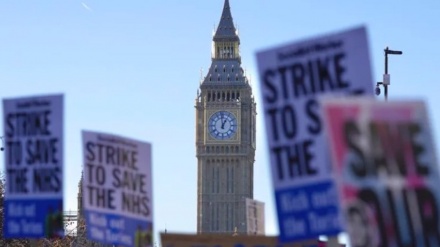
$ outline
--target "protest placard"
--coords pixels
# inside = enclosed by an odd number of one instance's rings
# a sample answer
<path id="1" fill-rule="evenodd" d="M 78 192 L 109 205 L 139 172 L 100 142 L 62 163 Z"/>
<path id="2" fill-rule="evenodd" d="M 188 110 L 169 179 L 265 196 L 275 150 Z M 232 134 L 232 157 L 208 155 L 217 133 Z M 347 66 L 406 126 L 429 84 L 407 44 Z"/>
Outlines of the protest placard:
<path id="1" fill-rule="evenodd" d="M 340 194 L 342 210 L 350 240 L 352 246 L 440 246 L 439 216 L 440 208 L 440 183 L 438 166 L 426 109 L 423 102 L 419 101 L 383 102 L 374 101 L 369 99 L 355 99 L 349 100 L 335 99 L 324 101 L 323 106 L 325 117 L 325 124 L 329 139 L 329 144 L 332 148 L 333 166 Z"/>
<path id="2" fill-rule="evenodd" d="M 153 215 L 151 159 L 151 145 L 148 143 L 110 134 L 87 131 L 82 131 L 83 145 L 84 172 L 83 183 L 83 201 L 86 223 L 87 237 L 92 240 L 106 244 L 110 244 L 118 246 L 152 246 Z"/>
<path id="3" fill-rule="evenodd" d="M 248 235 L 265 235 L 265 220 L 264 222 L 265 216 L 264 203 L 253 199 L 247 198 L 245 200 L 246 211 L 247 231 L 246 231 Z"/>
<path id="4" fill-rule="evenodd" d="M 4 206 L 5 211 L 4 220 L 4 238 L 38 238 L 43 237 L 52 238 L 64 236 L 64 229 L 62 216 L 63 204 L 63 95 L 47 95 L 22 98 L 3 99 L 4 121 L 4 144 L 6 176 L 6 186 Z"/>
<path id="5" fill-rule="evenodd" d="M 280 244 L 278 237 L 270 236 L 252 236 L 240 235 L 236 236 L 221 234 L 200 234 L 196 235 L 186 234 L 161 233 L 161 241 L 162 247 L 318 247 L 318 240 L 308 240 L 296 242 L 294 243 Z"/>
<path id="6" fill-rule="evenodd" d="M 274 187 L 281 241 L 308 239 L 322 235 L 335 235 L 341 231 L 338 213 L 338 203 L 336 189 L 331 177 L 331 167 L 328 148 L 325 142 L 322 119 L 317 98 L 322 95 L 372 95 L 373 91 L 366 28 L 360 27 L 351 30 L 293 43 L 258 52 L 257 57 L 266 130 L 268 141 L 272 179 Z"/>

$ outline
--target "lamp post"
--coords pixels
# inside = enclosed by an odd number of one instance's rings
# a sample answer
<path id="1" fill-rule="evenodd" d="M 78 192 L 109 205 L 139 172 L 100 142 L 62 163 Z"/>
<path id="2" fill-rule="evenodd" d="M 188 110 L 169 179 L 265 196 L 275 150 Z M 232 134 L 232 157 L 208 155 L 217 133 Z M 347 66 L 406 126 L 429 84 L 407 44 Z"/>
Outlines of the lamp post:
<path id="1" fill-rule="evenodd" d="M 388 55 L 402 55 L 403 53 L 402 51 L 394 50 L 390 50 L 387 46 L 384 50 L 385 60 L 385 71 L 383 77 L 383 81 L 381 82 L 377 82 L 376 86 L 376 90 L 375 90 L 377 95 L 380 95 L 380 87 L 378 86 L 382 85 L 384 88 L 384 95 L 385 101 L 387 101 L 388 95 L 388 87 L 390 84 L 390 76 L 388 73 Z"/>

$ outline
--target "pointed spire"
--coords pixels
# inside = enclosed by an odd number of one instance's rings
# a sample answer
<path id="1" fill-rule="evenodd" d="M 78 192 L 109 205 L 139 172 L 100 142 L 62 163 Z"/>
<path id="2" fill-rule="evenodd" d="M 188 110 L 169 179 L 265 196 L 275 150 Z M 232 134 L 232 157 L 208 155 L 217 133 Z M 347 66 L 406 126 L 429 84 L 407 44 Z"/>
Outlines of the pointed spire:
<path id="1" fill-rule="evenodd" d="M 220 21 L 213 39 L 214 41 L 227 40 L 236 41 L 240 39 L 236 33 L 236 30 L 233 21 L 232 15 L 230 9 L 229 0 L 225 0 L 223 10 Z"/>

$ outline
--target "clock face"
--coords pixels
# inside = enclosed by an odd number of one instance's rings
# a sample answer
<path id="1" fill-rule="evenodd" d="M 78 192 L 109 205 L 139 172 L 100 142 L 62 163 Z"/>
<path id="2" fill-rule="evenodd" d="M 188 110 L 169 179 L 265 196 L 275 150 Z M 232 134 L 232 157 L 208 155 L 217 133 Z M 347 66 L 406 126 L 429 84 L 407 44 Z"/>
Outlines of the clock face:
<path id="1" fill-rule="evenodd" d="M 225 111 L 218 111 L 213 114 L 209 119 L 208 126 L 208 130 L 211 136 L 217 139 L 222 140 L 231 139 L 229 138 L 233 137 L 237 130 L 237 121 L 235 117 L 231 112 Z"/>

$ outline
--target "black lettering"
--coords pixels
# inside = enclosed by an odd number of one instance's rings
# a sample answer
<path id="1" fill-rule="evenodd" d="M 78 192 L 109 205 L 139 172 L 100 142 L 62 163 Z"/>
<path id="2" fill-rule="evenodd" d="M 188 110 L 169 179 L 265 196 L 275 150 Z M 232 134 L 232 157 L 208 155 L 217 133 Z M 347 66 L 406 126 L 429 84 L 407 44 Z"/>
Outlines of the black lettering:
<path id="1" fill-rule="evenodd" d="M 150 210 L 148 206 L 149 199 L 145 196 L 138 195 L 130 193 L 124 192 L 122 192 L 122 211 L 127 211 L 136 214 L 140 215 L 147 216 L 150 214 Z"/>
<path id="2" fill-rule="evenodd" d="M 286 105 L 280 110 L 273 108 L 268 110 L 267 113 L 270 119 L 271 123 L 273 138 L 276 141 L 278 141 L 280 137 L 284 137 L 288 139 L 292 139 L 296 136 L 297 132 L 297 120 L 295 110 L 292 105 Z M 277 124 L 281 124 L 282 133 L 279 133 L 280 131 Z"/>
<path id="3" fill-rule="evenodd" d="M 14 137 L 14 131 L 15 133 L 14 124 L 12 123 L 13 119 L 13 116 L 14 118 L 13 114 L 7 114 L 6 120 L 7 124 L 8 129 L 7 127 L 6 132 L 6 136 L 10 138 Z"/>
<path id="4" fill-rule="evenodd" d="M 119 169 L 115 168 L 112 172 L 113 176 L 113 183 L 112 183 L 114 187 L 115 188 L 119 188 L 121 185 L 120 176 L 119 178 L 121 171 Z"/>
<path id="5" fill-rule="evenodd" d="M 8 180 L 9 180 L 7 188 L 10 194 L 26 194 L 28 193 L 27 184 L 27 168 L 22 168 L 18 169 L 16 168 L 14 169 L 7 169 Z"/>
<path id="6" fill-rule="evenodd" d="M 421 224 L 423 228 L 424 238 L 425 242 L 425 246 L 440 246 L 440 235 L 438 222 L 439 218 L 439 214 L 437 210 L 438 206 L 434 195 L 429 189 L 425 188 L 417 188 L 416 190 L 420 219 L 421 217 Z"/>
<path id="7" fill-rule="evenodd" d="M 310 90 L 312 94 L 314 94 L 318 91 L 316 91 L 315 78 L 315 73 L 313 65 L 313 61 L 308 61 L 307 66 L 308 64 L 308 69 L 310 81 L 309 83 L 310 85 Z"/>
<path id="8" fill-rule="evenodd" d="M 403 192 L 404 199 L 405 213 L 406 217 L 399 217 L 399 211 L 397 207 L 401 205 L 395 203 L 395 200 L 393 196 L 393 190 L 390 188 L 386 189 L 386 193 L 395 229 L 396 229 L 397 245 L 403 247 L 411 247 L 416 246 L 414 233 L 414 229 L 412 220 L 410 216 L 410 210 L 408 202 L 408 193 L 404 188 Z M 405 225 L 409 227 L 409 230 L 403 235 L 399 226 Z M 405 241 L 405 237 L 410 236 L 409 243 Z M 399 220 L 404 221 L 403 224 L 399 224 Z M 394 193 L 398 193 L 398 190 L 394 190 Z M 407 219 L 410 222 L 406 222 Z"/>
<path id="9" fill-rule="evenodd" d="M 288 139 L 292 139 L 296 136 L 297 132 L 297 123 L 296 116 L 294 108 L 290 105 L 285 105 L 282 110 L 281 121 L 283 129 L 284 136 Z"/>
<path id="10" fill-rule="evenodd" d="M 280 140 L 279 139 L 278 127 L 277 114 L 278 109 L 277 108 L 273 108 L 266 111 L 266 112 L 268 115 L 271 121 L 270 121 L 271 123 L 273 138 L 276 141 Z"/>
<path id="11" fill-rule="evenodd" d="M 380 203 L 378 198 L 374 191 L 368 188 L 362 188 L 358 193 L 358 198 L 363 201 L 364 203 L 370 207 L 373 207 L 370 212 L 374 212 L 375 219 L 378 224 L 379 229 L 378 231 L 380 236 L 379 247 L 383 247 L 387 246 L 387 232 L 385 226 L 384 218 L 382 214 L 382 211 Z"/>
<path id="12" fill-rule="evenodd" d="M 103 151 L 104 146 L 102 144 L 98 143 L 96 144 L 98 148 L 98 162 L 101 163 L 102 163 L 104 158 Z"/>
<path id="13" fill-rule="evenodd" d="M 269 103 L 273 103 L 277 101 L 278 96 L 276 88 L 271 80 L 275 75 L 275 72 L 272 70 L 266 70 L 264 74 L 264 84 L 269 91 L 270 93 L 270 95 L 265 95 L 264 99 Z"/>
<path id="14" fill-rule="evenodd" d="M 272 148 L 271 152 L 272 151 L 276 158 L 277 171 L 278 177 L 279 180 L 283 180 L 284 178 L 283 159 L 281 155 L 283 150 L 283 147 L 274 147 L 276 148 Z"/>
<path id="15" fill-rule="evenodd" d="M 364 154 L 356 141 L 359 137 L 361 133 L 358 127 L 354 121 L 347 121 L 344 125 L 344 138 L 350 153 L 351 154 L 348 165 L 353 173 L 357 176 L 361 178 L 367 176 L 367 166 Z"/>
<path id="16" fill-rule="evenodd" d="M 291 178 L 298 176 L 302 176 L 303 172 L 302 165 L 301 153 L 302 154 L 300 147 L 298 144 L 285 148 L 285 152 L 287 152 L 288 162 L 289 174 Z M 295 170 L 297 171 L 295 173 L 294 169 Z"/>
<path id="17" fill-rule="evenodd" d="M 278 146 L 271 149 L 276 158 L 277 175 L 279 180 L 283 180 L 286 169 L 290 178 L 298 177 L 306 175 L 312 175 L 317 173 L 316 169 L 313 168 L 311 162 L 313 160 L 314 156 L 310 149 L 314 144 L 312 140 L 306 140 L 292 145 L 286 146 Z"/>
<path id="18" fill-rule="evenodd" d="M 93 161 L 97 160 L 98 164 L 102 164 L 102 163 L 121 166 L 128 167 L 134 170 L 138 170 L 137 163 L 137 151 L 133 151 L 131 150 L 104 144 L 88 142 L 86 145 L 86 149 L 87 153 L 86 158 L 89 161 Z"/>
<path id="19" fill-rule="evenodd" d="M 105 170 L 102 166 L 98 165 L 95 170 L 96 171 L 95 173 L 96 177 L 94 178 L 96 178 L 96 182 L 100 185 L 104 185 L 104 184 L 106 180 L 106 175 Z"/>
<path id="20" fill-rule="evenodd" d="M 419 135 L 421 131 L 421 126 L 417 123 L 409 123 L 409 124 L 408 128 L 411 145 L 413 151 L 414 161 L 416 168 L 417 173 L 420 175 L 424 176 L 428 176 L 430 172 L 428 167 L 426 164 L 422 164 L 420 156 L 425 153 L 425 149 L 424 146 L 416 141 L 417 135 Z"/>
<path id="21" fill-rule="evenodd" d="M 137 177 L 139 185 L 139 190 L 141 193 L 145 193 L 147 192 L 146 189 L 146 176 L 143 174 L 139 174 Z"/>
<path id="22" fill-rule="evenodd" d="M 371 148 L 371 155 L 373 163 L 371 173 L 375 175 L 380 171 L 386 171 L 386 174 L 390 176 L 406 176 L 408 172 L 408 167 L 415 165 L 416 171 L 419 175 L 425 176 L 429 174 L 429 167 L 423 164 L 422 165 L 420 156 L 425 153 L 423 145 L 419 144 L 417 140 L 417 136 L 420 131 L 420 127 L 415 123 L 403 123 L 395 124 L 387 122 L 369 122 L 369 128 L 370 132 L 369 139 L 369 145 Z M 411 153 L 412 160 L 408 160 L 407 155 Z"/>
<path id="23" fill-rule="evenodd" d="M 294 86 L 295 97 L 298 97 L 302 95 L 305 96 L 307 95 L 307 92 L 305 80 L 305 71 L 303 66 L 299 63 L 298 63 L 291 66 L 291 73 Z M 301 89 L 302 93 L 300 95 L 300 91 Z"/>
<path id="24" fill-rule="evenodd" d="M 350 84 L 345 77 L 347 70 L 344 64 L 346 56 L 345 53 L 340 52 L 335 54 L 306 61 L 299 63 L 298 62 L 281 66 L 273 70 L 270 69 L 266 70 L 262 76 L 265 89 L 264 101 L 268 103 L 275 103 L 281 96 L 286 101 L 292 98 L 298 98 L 311 95 L 320 92 L 333 91 L 341 89 L 348 89 Z M 352 94 L 361 94 L 363 90 L 354 90 Z"/>
<path id="25" fill-rule="evenodd" d="M 105 147 L 106 153 L 106 163 L 109 164 L 117 164 L 117 162 L 115 160 L 115 148 L 112 146 L 107 146 Z"/>
<path id="26" fill-rule="evenodd" d="M 114 200 L 114 192 L 116 192 L 112 189 L 108 189 L 95 187 L 90 185 L 89 185 L 85 188 L 88 190 L 89 196 L 89 201 L 91 205 L 103 208 L 114 209 L 115 209 Z"/>
<path id="27" fill-rule="evenodd" d="M 90 163 L 86 163 L 88 178 L 89 183 L 92 183 L 90 184 L 94 183 L 93 176 L 93 171 L 94 165 Z"/>
<path id="28" fill-rule="evenodd" d="M 139 192 L 146 193 L 145 186 L 146 185 L 145 180 L 146 178 L 144 174 L 139 174 L 131 171 L 125 170 L 121 172 L 121 171 L 115 169 L 114 171 L 113 169 L 113 176 L 115 180 L 113 182 L 113 186 L 116 188 L 120 188 L 128 190 L 135 192 Z"/>
<path id="29" fill-rule="evenodd" d="M 311 161 L 313 160 L 314 156 L 310 149 L 313 144 L 313 141 L 311 140 L 307 140 L 303 142 L 303 147 L 302 149 L 303 153 L 303 157 L 306 170 L 306 173 L 310 175 L 315 174 L 318 172 L 312 167 L 311 166 Z"/>
<path id="30" fill-rule="evenodd" d="M 6 133 L 8 137 L 33 136 L 50 136 L 51 134 L 49 126 L 50 122 L 49 118 L 52 111 L 46 110 L 47 111 L 27 112 L 23 112 L 9 113 L 7 116 L 7 123 L 8 129 L 7 133 Z"/>
<path id="31" fill-rule="evenodd" d="M 349 92 L 349 95 L 356 96 L 360 95 L 364 95 L 365 94 L 365 90 L 363 89 L 354 89 L 353 91 Z"/>
<path id="32" fill-rule="evenodd" d="M 369 138 L 369 146 L 371 147 L 371 151 L 370 155 L 373 163 L 371 166 L 371 175 L 378 175 L 378 171 L 382 170 L 387 172 L 387 174 L 392 174 L 388 166 L 386 157 L 385 152 L 390 156 L 397 156 L 397 160 L 403 161 L 399 157 L 403 157 L 400 153 L 396 153 L 397 147 L 402 146 L 402 144 L 398 139 L 396 143 L 396 136 L 389 133 L 388 125 L 383 125 L 376 122 L 373 122 L 369 124 L 370 133 Z M 398 135 L 397 137 L 399 139 L 401 138 Z"/>
<path id="33" fill-rule="evenodd" d="M 288 83 L 287 79 L 286 74 L 287 67 L 281 67 L 277 69 L 280 74 L 281 78 L 281 84 L 284 98 L 286 101 L 289 97 L 289 90 Z"/>
<path id="34" fill-rule="evenodd" d="M 130 152 L 131 156 L 130 158 L 131 162 L 128 163 L 131 163 L 131 168 L 135 169 L 133 170 L 138 170 L 137 165 L 137 154 L 139 154 L 135 151 L 131 151 L 133 152 Z M 128 160 L 128 157 L 127 158 Z"/>
<path id="35" fill-rule="evenodd" d="M 129 157 L 129 151 L 127 150 L 121 150 L 122 157 L 121 164 L 124 165 L 130 166 L 131 162 L 130 164 Z"/>
<path id="36" fill-rule="evenodd" d="M 22 155 L 23 151 L 22 149 L 21 142 L 19 141 L 7 141 L 6 143 L 7 147 L 6 149 L 7 157 L 7 161 L 9 165 L 20 165 L 22 161 Z"/>
<path id="37" fill-rule="evenodd" d="M 58 159 L 56 158 L 57 152 L 57 148 L 58 138 L 52 138 L 50 139 L 28 139 L 26 143 L 26 147 L 27 155 L 26 163 L 30 165 L 35 164 L 58 164 Z"/>
<path id="38" fill-rule="evenodd" d="M 33 170 L 33 192 L 37 193 L 42 192 L 58 192 L 61 190 L 60 171 L 59 167 L 53 167 L 49 168 L 45 167 L 44 168 L 40 168 L 36 169 Z"/>
<path id="39" fill-rule="evenodd" d="M 336 79 L 337 87 L 341 89 L 344 89 L 349 87 L 349 82 L 343 80 L 343 78 L 342 78 L 346 70 L 344 66 L 342 66 L 342 60 L 344 60 L 345 56 L 345 54 L 343 53 L 338 53 L 333 57 L 334 63 L 334 67 L 336 75 Z"/>
<path id="40" fill-rule="evenodd" d="M 306 103 L 306 113 L 309 118 L 310 121 L 311 119 L 311 123 L 307 125 L 307 129 L 310 134 L 318 135 L 321 131 L 321 123 L 318 112 L 319 110 L 318 102 L 314 99 L 309 99 Z"/>
<path id="41" fill-rule="evenodd" d="M 91 142 L 87 142 L 86 145 L 86 149 L 87 153 L 86 158 L 88 161 L 94 161 L 96 157 L 95 156 L 94 150 L 95 144 Z"/>
<path id="42" fill-rule="evenodd" d="M 329 69 L 329 58 L 327 57 L 323 59 L 325 60 L 317 60 L 317 65 L 319 80 L 320 84 L 320 88 L 322 92 L 326 91 L 326 82 L 331 92 L 334 88 L 334 87 Z"/>

